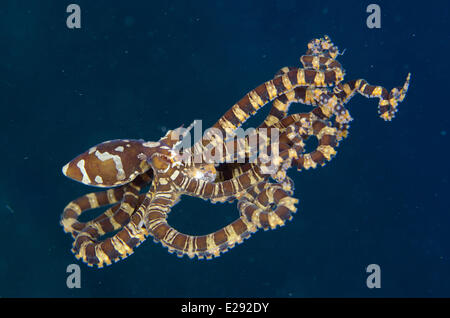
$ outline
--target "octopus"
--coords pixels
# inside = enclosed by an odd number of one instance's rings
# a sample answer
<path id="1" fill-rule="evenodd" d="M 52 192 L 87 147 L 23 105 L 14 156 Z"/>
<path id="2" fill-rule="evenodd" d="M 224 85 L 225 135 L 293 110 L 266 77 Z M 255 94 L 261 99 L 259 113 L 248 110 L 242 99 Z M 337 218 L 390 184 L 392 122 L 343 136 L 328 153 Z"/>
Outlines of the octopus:
<path id="1" fill-rule="evenodd" d="M 294 197 L 294 181 L 286 175 L 291 166 L 300 171 L 323 166 L 335 157 L 340 142 L 347 137 L 352 119 L 346 105 L 355 94 L 378 99 L 378 115 L 387 122 L 395 117 L 399 103 L 404 100 L 409 86 L 410 72 L 404 84 L 389 91 L 385 87 L 370 85 L 363 78 L 344 82 L 345 72 L 337 58 L 341 53 L 328 36 L 308 42 L 306 53 L 300 57 L 301 67 L 283 67 L 270 79 L 249 92 L 235 104 L 210 128 L 214 133 L 206 134 L 190 147 L 181 147 L 192 126 L 170 130 L 157 142 L 138 139 L 122 139 L 107 141 L 92 147 L 69 162 L 61 169 L 64 175 L 83 184 L 103 188 L 103 191 L 89 193 L 70 202 L 64 209 L 60 222 L 65 232 L 73 236 L 72 252 L 87 265 L 101 268 L 128 257 L 149 236 L 180 257 L 186 255 L 190 258 L 209 259 L 219 256 L 259 231 L 279 228 L 292 219 L 297 210 L 298 199 Z M 197 197 L 210 202 L 236 202 L 239 215 L 233 222 L 214 232 L 204 235 L 190 235 L 182 233 L 170 225 L 167 219 L 170 211 L 185 196 Z M 237 133 L 244 123 L 262 107 L 272 102 L 269 114 L 259 126 L 243 137 Z M 80 221 L 80 216 L 87 210 L 111 206 L 98 216 L 86 222 Z M 312 106 L 311 112 L 289 114 L 290 105 L 299 103 Z M 317 146 L 312 151 L 306 152 L 305 143 L 310 138 L 317 138 Z"/>

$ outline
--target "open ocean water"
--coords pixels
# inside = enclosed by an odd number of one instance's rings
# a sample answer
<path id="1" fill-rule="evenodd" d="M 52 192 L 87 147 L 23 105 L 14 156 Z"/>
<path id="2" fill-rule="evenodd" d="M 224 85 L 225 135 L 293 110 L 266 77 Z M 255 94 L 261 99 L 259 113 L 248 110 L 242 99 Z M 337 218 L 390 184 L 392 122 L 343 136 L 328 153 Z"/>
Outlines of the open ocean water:
<path id="1" fill-rule="evenodd" d="M 0 130 L 1 166 L 0 189 L 0 297 L 450 297 L 449 120 L 449 4 L 443 1 L 419 2 L 375 1 L 381 7 L 381 29 L 369 29 L 366 24 L 368 1 L 117 1 L 2 1 L 0 5 Z M 297 66 L 308 42 L 326 34 L 345 53 L 338 58 L 346 71 L 346 80 L 360 78 L 389 89 L 402 85 L 408 72 L 412 73 L 410 89 L 393 122 L 384 122 L 377 115 L 377 100 L 356 96 L 347 105 L 353 117 L 349 137 L 340 144 L 337 156 L 324 167 L 300 172 L 290 169 L 289 174 L 295 182 L 295 196 L 300 200 L 298 212 L 284 227 L 271 231 L 260 231 L 221 257 L 209 261 L 175 257 L 149 238 L 126 259 L 103 269 L 91 268 L 76 260 L 71 251 L 72 238 L 59 225 L 60 215 L 68 202 L 95 189 L 63 177 L 61 167 L 78 154 L 103 141 L 121 138 L 159 140 L 167 131 L 201 118 L 204 128 L 209 127 L 230 107 L 249 91 L 272 77 L 282 66 Z M 238 217 L 236 204 L 214 204 L 188 197 L 173 208 L 169 222 L 184 233 L 205 234 L 216 230 Z M 81 29 L 68 29 L 66 7 L 73 2 L 81 7 Z M 81 273 L 81 288 L 67 288 L 67 268 L 70 264 L 79 264 Z M 377 263 L 381 272 L 381 288 L 368 288 L 366 267 Z M 309 107 L 293 105 L 291 110 L 306 111 Z M 262 119 L 269 109 L 267 105 L 261 112 Z"/>

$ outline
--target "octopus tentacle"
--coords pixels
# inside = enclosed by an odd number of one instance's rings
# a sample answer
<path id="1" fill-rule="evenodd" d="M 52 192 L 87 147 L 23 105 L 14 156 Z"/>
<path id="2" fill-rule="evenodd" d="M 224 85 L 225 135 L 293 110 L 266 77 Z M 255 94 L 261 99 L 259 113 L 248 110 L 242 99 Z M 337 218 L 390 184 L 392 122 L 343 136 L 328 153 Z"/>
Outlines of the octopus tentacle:
<path id="1" fill-rule="evenodd" d="M 242 216 L 244 216 L 259 228 L 263 228 L 264 230 L 273 229 L 279 226 L 283 226 L 287 220 L 292 220 L 292 214 L 298 210 L 295 206 L 298 202 L 298 200 L 290 196 L 288 192 L 283 189 L 281 185 L 262 182 L 257 187 L 258 192 L 249 192 L 238 202 L 238 208 Z"/>
<path id="2" fill-rule="evenodd" d="M 75 239 L 72 250 L 76 258 L 81 260 L 91 266 L 95 265 L 100 268 L 106 265 L 111 265 L 111 264 L 125 258 L 133 253 L 134 248 L 138 246 L 145 240 L 148 233 L 142 225 L 144 216 L 145 208 L 153 198 L 153 192 L 149 191 L 143 199 L 139 196 L 136 198 L 131 186 L 129 192 L 124 195 L 129 194 L 129 202 L 124 198 L 119 209 L 130 216 L 128 222 L 124 220 L 121 222 L 126 223 L 123 227 L 119 227 L 120 231 L 114 235 L 103 240 L 97 240 L 102 235 L 97 226 L 89 226 L 79 233 Z M 142 204 L 138 205 L 142 200 Z"/>
<path id="3" fill-rule="evenodd" d="M 113 220 L 118 211 L 120 205 L 116 205 L 108 209 L 103 213 L 91 221 L 85 222 L 80 222 L 78 219 L 83 213 L 89 210 L 113 204 L 123 200 L 126 187 L 129 185 L 140 188 L 148 184 L 152 181 L 153 173 L 150 171 L 145 174 L 140 175 L 130 183 L 116 188 L 112 188 L 104 191 L 90 193 L 83 196 L 72 201 L 65 207 L 61 217 L 60 223 L 66 233 L 71 233 L 74 238 L 86 227 L 94 223 L 102 222 L 103 223 L 108 222 L 114 224 L 118 223 L 118 220 Z"/>
<path id="4" fill-rule="evenodd" d="M 154 236 L 155 241 L 160 242 L 163 246 L 167 247 L 170 253 L 174 253 L 181 258 L 184 254 L 191 258 L 198 257 L 199 259 L 216 257 L 232 248 L 237 244 L 242 243 L 245 239 L 249 238 L 252 233 L 256 232 L 256 227 L 244 218 L 240 217 L 226 226 L 215 232 L 205 235 L 190 235 L 182 233 L 178 231 L 168 224 L 167 220 L 167 214 L 155 211 L 152 215 L 152 221 L 158 225 L 149 232 Z"/>
<path id="5" fill-rule="evenodd" d="M 325 71 L 321 71 L 309 69 L 293 69 L 287 73 L 277 77 L 262 84 L 248 93 L 219 119 L 219 121 L 212 126 L 231 136 L 235 130 L 243 124 L 250 115 L 254 114 L 264 105 L 278 97 L 298 87 L 308 87 L 312 85 L 316 87 L 327 87 L 339 83 L 342 79 L 343 75 L 339 69 Z"/>
<path id="6" fill-rule="evenodd" d="M 390 92 L 385 88 L 381 86 L 376 86 L 368 84 L 366 80 L 363 79 L 353 80 L 343 85 L 337 85 L 335 91 L 338 93 L 342 91 L 345 93 L 346 98 L 342 100 L 346 103 L 353 95 L 356 92 L 368 98 L 379 98 L 378 110 L 380 117 L 387 121 L 390 121 L 394 118 L 397 111 L 397 107 L 398 103 L 403 101 L 408 90 L 411 76 L 409 72 L 406 79 L 402 87 L 395 87 Z"/>
<path id="7" fill-rule="evenodd" d="M 86 227 L 86 223 L 78 220 L 79 216 L 86 211 L 96 208 L 116 203 L 123 197 L 125 185 L 118 188 L 110 189 L 106 191 L 90 193 L 76 199 L 67 204 L 63 211 L 60 223 L 63 227 L 65 233 L 71 233 L 74 238 L 82 229 Z M 105 211 L 101 216 L 107 217 L 113 213 L 114 207 L 112 207 Z"/>

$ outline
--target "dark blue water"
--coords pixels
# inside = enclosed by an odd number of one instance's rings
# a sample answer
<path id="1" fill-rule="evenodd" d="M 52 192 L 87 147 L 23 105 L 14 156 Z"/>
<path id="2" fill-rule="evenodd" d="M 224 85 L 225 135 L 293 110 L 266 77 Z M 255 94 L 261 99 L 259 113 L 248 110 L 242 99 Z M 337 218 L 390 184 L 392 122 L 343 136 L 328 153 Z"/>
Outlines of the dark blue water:
<path id="1" fill-rule="evenodd" d="M 447 2 L 413 3 L 377 1 L 382 11 L 381 29 L 368 29 L 366 23 L 368 2 L 317 1 L 173 1 L 169 4 L 150 1 L 77 1 L 82 11 L 82 29 L 67 29 L 66 22 L 68 1 L 3 1 L 0 5 L 0 95 L 1 115 L 0 238 L 0 297 L 147 297 L 244 296 L 293 297 L 342 296 L 347 297 L 450 296 L 449 187 L 449 31 L 449 8 Z M 67 202 L 94 189 L 64 178 L 60 168 L 75 156 L 102 141 L 120 138 L 140 138 L 156 141 L 168 130 L 201 118 L 206 129 L 248 91 L 272 77 L 277 70 L 286 65 L 297 66 L 308 41 L 327 33 L 345 54 L 339 58 L 347 72 L 346 79 L 364 78 L 371 83 L 391 88 L 402 84 L 408 72 L 413 73 L 410 89 L 395 119 L 390 124 L 377 117 L 377 102 L 357 95 L 348 105 L 354 119 L 349 136 L 340 146 L 336 158 L 323 168 L 301 172 L 289 171 L 296 184 L 295 196 L 300 199 L 299 210 L 291 223 L 276 231 L 258 232 L 242 245 L 214 260 L 204 261 L 177 258 L 149 238 L 127 259 L 104 269 L 90 268 L 75 259 L 70 250 L 72 241 L 59 224 L 60 215 Z M 198 199 L 185 198 L 174 208 L 169 220 L 186 233 L 203 234 L 213 231 L 233 220 L 238 214 L 235 204 L 211 204 Z M 377 263 L 381 270 L 381 289 L 369 289 L 366 285 L 366 266 Z M 66 267 L 71 263 L 81 264 L 81 289 L 68 289 Z"/>

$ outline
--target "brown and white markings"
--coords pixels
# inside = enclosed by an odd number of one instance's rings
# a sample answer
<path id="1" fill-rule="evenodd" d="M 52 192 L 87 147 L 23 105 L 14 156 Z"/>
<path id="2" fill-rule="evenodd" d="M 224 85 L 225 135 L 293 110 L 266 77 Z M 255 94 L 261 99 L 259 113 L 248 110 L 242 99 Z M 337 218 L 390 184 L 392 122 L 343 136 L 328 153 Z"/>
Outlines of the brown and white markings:
<path id="1" fill-rule="evenodd" d="M 104 142 L 91 148 L 71 161 L 62 168 L 63 174 L 70 178 L 88 185 L 103 187 L 119 186 L 130 182 L 138 175 L 147 171 L 150 168 L 145 160 L 141 160 L 138 156 L 145 144 L 143 140 L 114 140 Z"/>
<path id="2" fill-rule="evenodd" d="M 80 155 L 63 167 L 63 173 L 70 178 L 88 185 L 109 188 L 105 191 L 88 194 L 69 203 L 64 210 L 61 223 L 65 231 L 72 234 L 74 240 L 72 252 L 89 265 L 101 267 L 127 257 L 149 235 L 178 256 L 209 258 L 220 255 L 241 242 L 259 229 L 275 229 L 291 219 L 296 210 L 297 199 L 293 197 L 293 181 L 286 176 L 286 171 L 292 166 L 302 170 L 321 166 L 334 157 L 340 141 L 348 135 L 349 124 L 352 119 L 348 110 L 345 106 L 356 92 L 367 97 L 379 98 L 379 113 L 381 118 L 388 121 L 394 118 L 399 102 L 403 101 L 409 86 L 410 73 L 403 86 L 388 90 L 380 86 L 371 86 L 363 78 L 344 83 L 345 71 L 336 59 L 342 52 L 326 37 L 309 41 L 307 52 L 299 59 L 303 67 L 284 67 L 271 79 L 248 93 L 225 113 L 213 126 L 226 137 L 205 137 L 182 154 L 192 159 L 196 149 L 205 160 L 213 147 L 222 147 L 223 156 L 216 162 L 205 161 L 196 163 L 192 160 L 185 162 L 176 150 L 181 141 L 177 131 L 170 131 L 157 142 L 146 142 L 142 140 L 115 140 L 99 144 Z M 183 195 L 201 198 L 213 203 L 237 201 L 239 216 L 228 225 L 212 233 L 200 236 L 183 234 L 168 224 L 168 216 L 173 206 L 179 202 Z M 254 134 L 260 136 L 263 128 L 278 129 L 279 140 L 274 144 L 270 133 L 261 143 L 277 148 L 279 155 L 275 159 L 275 169 L 270 170 L 268 162 L 259 158 L 254 162 L 249 161 L 256 150 L 250 147 L 248 140 L 243 140 L 244 150 L 228 150 L 227 145 L 236 145 L 236 140 L 230 140 L 247 119 L 269 102 L 273 102 L 270 113 Z M 82 222 L 78 219 L 84 211 L 109 205 L 113 205 L 99 216 L 88 222 Z M 289 108 L 294 102 L 313 106 L 311 112 L 288 115 Z M 305 152 L 305 141 L 310 138 L 317 138 L 318 144 L 314 150 Z M 244 157 L 244 163 L 226 161 Z M 142 189 L 147 186 L 149 190 L 142 193 Z"/>
<path id="3" fill-rule="evenodd" d="M 89 265 L 95 265 L 102 268 L 104 264 L 108 265 L 115 261 L 126 257 L 138 245 L 144 240 L 147 234 L 144 228 L 138 228 L 134 225 L 139 223 L 137 210 L 142 204 L 147 196 L 151 195 L 151 191 L 146 194 L 139 193 L 141 189 L 151 183 L 153 179 L 153 170 L 148 172 L 136 178 L 128 184 L 105 191 L 90 193 L 69 203 L 64 210 L 61 220 L 61 224 L 66 232 L 71 233 L 74 239 L 72 251 L 75 255 L 77 259 L 81 259 Z M 78 220 L 81 214 L 88 210 L 102 207 L 110 204 L 115 204 L 103 213 L 91 221 L 83 223 Z M 114 232 L 118 232 L 114 235 L 105 239 L 100 239 L 104 236 Z"/>

